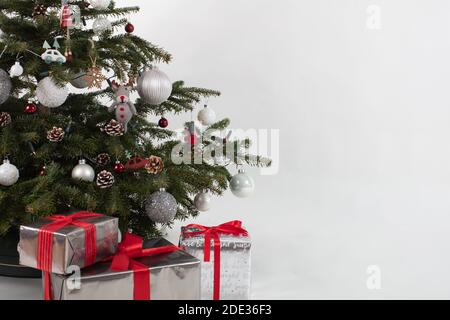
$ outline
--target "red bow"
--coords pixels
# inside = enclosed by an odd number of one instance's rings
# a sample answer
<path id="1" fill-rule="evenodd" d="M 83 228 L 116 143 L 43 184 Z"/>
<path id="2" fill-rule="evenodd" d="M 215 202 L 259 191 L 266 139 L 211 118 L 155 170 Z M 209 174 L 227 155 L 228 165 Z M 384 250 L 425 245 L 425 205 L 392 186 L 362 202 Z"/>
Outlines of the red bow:
<path id="1" fill-rule="evenodd" d="M 52 272 L 53 252 L 53 245 L 54 233 L 63 228 L 69 225 L 77 226 L 84 229 L 85 233 L 85 266 L 94 264 L 96 260 L 96 229 L 95 225 L 91 223 L 83 222 L 82 219 L 104 216 L 102 214 L 94 213 L 86 211 L 82 211 L 68 216 L 58 215 L 51 216 L 46 218 L 46 219 L 54 221 L 39 228 L 38 238 L 37 268 L 44 271 L 44 300 L 51 300 L 51 291 L 50 272 Z"/>
<path id="2" fill-rule="evenodd" d="M 232 221 L 213 227 L 208 227 L 196 224 L 191 224 L 183 228 L 183 230 L 194 229 L 197 231 L 183 231 L 183 235 L 186 237 L 192 237 L 200 235 L 204 235 L 204 262 L 210 262 L 211 242 L 212 238 L 214 242 L 214 277 L 213 300 L 220 300 L 220 235 L 223 234 L 239 236 L 248 236 L 248 232 L 242 228 L 242 221 Z"/>
<path id="3" fill-rule="evenodd" d="M 136 235 L 130 233 L 126 233 L 123 240 L 118 247 L 118 253 L 114 256 L 106 260 L 112 260 L 111 270 L 120 271 L 132 270 L 134 278 L 134 300 L 150 300 L 150 272 L 149 267 L 133 259 L 166 253 L 170 253 L 181 249 L 176 246 L 168 246 L 143 249 L 143 239 Z"/>

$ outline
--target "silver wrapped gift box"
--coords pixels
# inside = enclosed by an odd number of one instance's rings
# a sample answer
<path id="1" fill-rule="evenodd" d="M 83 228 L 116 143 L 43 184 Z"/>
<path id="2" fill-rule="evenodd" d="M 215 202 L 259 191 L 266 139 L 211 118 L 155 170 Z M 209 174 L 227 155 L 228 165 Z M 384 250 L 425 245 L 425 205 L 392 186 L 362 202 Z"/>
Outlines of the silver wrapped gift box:
<path id="1" fill-rule="evenodd" d="M 243 236 L 223 235 L 220 238 L 220 300 L 246 300 L 250 299 L 251 291 L 251 237 Z M 214 249 L 213 240 L 211 240 L 211 251 L 210 262 L 204 262 L 204 235 L 198 235 L 190 237 L 184 236 L 184 232 L 193 232 L 198 231 L 194 228 L 182 228 L 180 240 L 180 246 L 188 253 L 196 257 L 202 261 L 201 277 L 202 279 L 201 300 L 213 300 L 214 266 Z"/>
<path id="2" fill-rule="evenodd" d="M 150 294 L 151 300 L 200 300 L 200 261 L 194 257 L 181 250 L 170 253 L 166 253 L 134 259 L 148 267 L 150 272 Z M 111 271 L 111 262 L 100 262 L 81 271 L 79 287 L 75 286 L 77 275 L 67 276 L 52 274 L 51 277 L 53 297 L 56 300 L 134 300 L 134 276 L 133 271 Z M 173 245 L 168 241 L 162 238 L 145 241 L 143 248 L 153 248 Z"/>
<path id="3" fill-rule="evenodd" d="M 54 233 L 53 239 L 52 264 L 52 273 L 63 274 L 71 273 L 74 270 L 67 270 L 72 266 L 77 266 L 81 268 L 86 267 L 85 258 L 85 232 L 83 228 L 72 225 L 68 225 Z M 96 235 L 96 262 L 112 255 L 116 252 L 118 243 L 118 219 L 110 216 L 101 216 L 95 217 L 83 218 L 83 222 L 91 223 L 95 225 Z M 18 249 L 20 257 L 20 264 L 28 267 L 37 268 L 38 240 L 39 229 L 53 221 L 43 218 L 32 224 L 20 227 L 20 241 L 18 245 Z"/>

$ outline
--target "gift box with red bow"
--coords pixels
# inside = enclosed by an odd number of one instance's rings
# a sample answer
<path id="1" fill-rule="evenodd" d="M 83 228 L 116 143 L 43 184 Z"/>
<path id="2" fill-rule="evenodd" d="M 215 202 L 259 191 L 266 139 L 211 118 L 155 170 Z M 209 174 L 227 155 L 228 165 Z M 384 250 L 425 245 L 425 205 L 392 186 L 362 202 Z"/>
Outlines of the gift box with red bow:
<path id="1" fill-rule="evenodd" d="M 84 211 L 69 215 L 56 215 L 40 219 L 36 222 L 29 225 L 24 225 L 20 227 L 20 241 L 18 247 L 20 258 L 20 264 L 26 266 L 41 270 L 46 274 L 50 273 L 65 274 L 71 273 L 74 271 L 73 267 L 84 268 L 112 255 L 117 251 L 118 239 L 118 219 L 104 215 L 90 212 Z"/>
<path id="2" fill-rule="evenodd" d="M 180 240 L 180 247 L 190 254 L 196 257 L 202 261 L 201 274 L 202 281 L 201 296 L 202 300 L 245 300 L 250 299 L 251 281 L 251 241 L 248 233 L 242 226 L 241 221 L 232 221 L 218 226 L 209 227 L 196 224 L 192 224 L 182 228 Z"/>
<path id="3" fill-rule="evenodd" d="M 113 256 L 88 268 L 82 269 L 81 273 L 68 276 L 51 274 L 51 285 L 43 288 L 50 291 L 48 296 L 56 300 L 200 300 L 200 261 L 162 238 L 144 241 L 140 237 L 127 233 L 118 248 L 118 252 Z"/>

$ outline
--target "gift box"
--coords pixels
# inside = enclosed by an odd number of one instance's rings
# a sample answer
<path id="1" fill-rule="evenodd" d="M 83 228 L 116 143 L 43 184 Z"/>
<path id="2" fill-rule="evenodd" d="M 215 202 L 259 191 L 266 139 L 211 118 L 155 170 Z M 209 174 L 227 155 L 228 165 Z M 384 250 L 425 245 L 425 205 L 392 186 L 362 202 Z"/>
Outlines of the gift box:
<path id="1" fill-rule="evenodd" d="M 20 240 L 18 245 L 18 249 L 20 257 L 20 264 L 26 266 L 52 273 L 63 274 L 71 273 L 73 266 L 84 268 L 112 255 L 116 252 L 118 243 L 118 219 L 100 214 L 88 212 L 79 212 L 71 215 L 57 215 L 43 218 L 32 224 L 28 225 L 24 225 L 20 227 Z"/>
<path id="2" fill-rule="evenodd" d="M 201 300 L 246 300 L 250 298 L 251 282 L 251 240 L 246 230 L 242 228 L 242 223 L 239 221 L 233 221 L 214 227 L 209 227 L 193 224 L 187 226 L 182 228 L 180 240 L 180 247 L 190 254 L 196 257 L 202 261 L 201 274 L 202 281 L 201 296 Z"/>
<path id="3" fill-rule="evenodd" d="M 117 254 L 107 261 L 100 262 L 90 267 L 83 269 L 79 275 L 66 276 L 54 274 L 51 275 L 51 293 L 54 300 L 200 300 L 200 261 L 194 257 L 181 250 L 163 238 L 144 241 L 139 237 L 130 234 L 126 234 Z"/>

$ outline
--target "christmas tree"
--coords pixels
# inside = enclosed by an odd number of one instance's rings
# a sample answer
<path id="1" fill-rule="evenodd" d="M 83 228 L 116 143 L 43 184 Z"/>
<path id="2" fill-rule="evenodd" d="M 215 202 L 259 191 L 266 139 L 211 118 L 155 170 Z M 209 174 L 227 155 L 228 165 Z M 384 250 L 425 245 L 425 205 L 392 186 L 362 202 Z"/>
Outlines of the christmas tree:
<path id="1" fill-rule="evenodd" d="M 230 140 L 226 130 L 230 123 L 227 118 L 216 122 L 212 110 L 204 109 L 199 116 L 203 126 L 197 126 L 192 122 L 186 122 L 186 136 L 182 138 L 168 128 L 167 115 L 189 113 L 204 99 L 220 95 L 219 91 L 187 86 L 182 80 L 172 83 L 162 70 L 164 64 L 171 62 L 171 55 L 163 49 L 134 34 L 134 27 L 128 20 L 130 15 L 139 11 L 138 7 L 116 7 L 114 2 L 109 0 L 73 1 L 49 0 L 0 0 L 0 51 L 0 154 L 5 160 L 0 169 L 0 236 L 13 227 L 34 221 L 39 217 L 80 209 L 98 212 L 119 217 L 122 230 L 132 229 L 136 233 L 146 237 L 158 235 L 158 222 L 170 225 L 172 221 L 197 216 L 202 208 L 193 201 L 195 196 L 208 194 L 220 195 L 229 187 L 232 176 L 228 169 L 232 165 L 269 166 L 271 161 L 261 157 L 246 154 L 251 145 L 248 139 Z M 212 145 L 215 151 L 207 158 L 197 158 Z M 176 163 L 173 159 L 174 153 L 184 159 L 195 160 Z M 156 124 L 148 120 L 152 116 L 160 121 Z M 140 98 L 132 99 L 136 89 Z M 212 131 L 216 134 L 204 134 Z"/>

